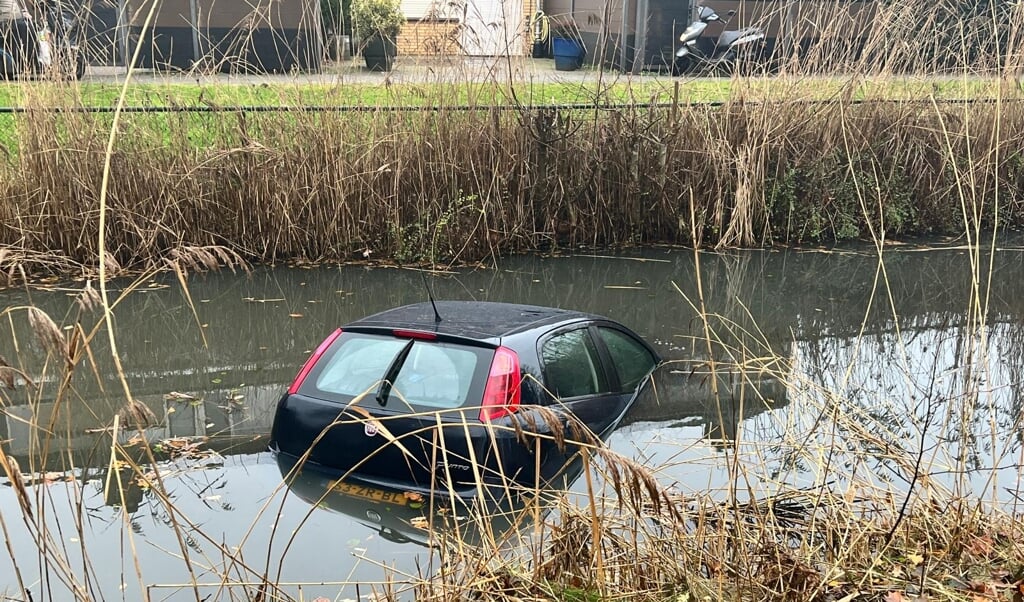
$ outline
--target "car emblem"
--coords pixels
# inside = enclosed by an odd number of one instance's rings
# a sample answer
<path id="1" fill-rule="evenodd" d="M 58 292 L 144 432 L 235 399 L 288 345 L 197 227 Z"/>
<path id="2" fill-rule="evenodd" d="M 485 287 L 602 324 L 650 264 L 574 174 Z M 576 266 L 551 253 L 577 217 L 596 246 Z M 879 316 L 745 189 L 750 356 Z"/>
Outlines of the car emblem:
<path id="1" fill-rule="evenodd" d="M 375 436 L 378 432 L 377 426 L 371 423 L 364 423 L 364 434 L 369 437 Z"/>

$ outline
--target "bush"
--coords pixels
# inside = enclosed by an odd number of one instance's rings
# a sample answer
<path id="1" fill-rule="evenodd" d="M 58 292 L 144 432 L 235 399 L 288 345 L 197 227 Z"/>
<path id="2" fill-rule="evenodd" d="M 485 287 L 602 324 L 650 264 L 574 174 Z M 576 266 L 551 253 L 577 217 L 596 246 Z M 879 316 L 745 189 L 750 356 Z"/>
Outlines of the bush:
<path id="1" fill-rule="evenodd" d="M 351 7 L 351 13 L 352 25 L 355 31 L 361 38 L 365 39 L 377 34 L 385 38 L 395 39 L 399 33 L 406 20 L 401 8 L 400 0 L 352 0 Z"/>

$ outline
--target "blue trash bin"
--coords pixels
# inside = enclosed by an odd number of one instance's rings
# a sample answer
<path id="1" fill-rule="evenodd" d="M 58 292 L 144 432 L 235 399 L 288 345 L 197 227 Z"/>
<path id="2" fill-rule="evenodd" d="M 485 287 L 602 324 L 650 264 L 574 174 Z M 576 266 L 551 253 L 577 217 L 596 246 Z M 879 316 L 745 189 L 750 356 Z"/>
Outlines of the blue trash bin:
<path id="1" fill-rule="evenodd" d="M 554 57 L 555 65 L 555 70 L 566 71 L 578 70 L 582 65 L 585 55 L 585 51 L 581 42 L 575 39 L 555 37 L 552 40 L 552 53 Z"/>

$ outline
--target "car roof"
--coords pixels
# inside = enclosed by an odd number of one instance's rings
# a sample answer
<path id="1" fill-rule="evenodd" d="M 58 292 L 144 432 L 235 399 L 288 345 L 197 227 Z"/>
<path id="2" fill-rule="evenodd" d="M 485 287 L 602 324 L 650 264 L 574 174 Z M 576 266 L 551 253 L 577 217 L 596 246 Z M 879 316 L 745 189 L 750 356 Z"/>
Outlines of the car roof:
<path id="1" fill-rule="evenodd" d="M 582 319 L 605 319 L 600 316 L 558 308 L 495 302 L 463 301 L 436 301 L 436 307 L 442 321 L 436 323 L 434 309 L 429 301 L 395 308 L 369 316 L 348 324 L 343 328 L 377 328 L 422 330 L 449 336 L 482 340 L 502 337 L 543 326 L 550 326 Z"/>

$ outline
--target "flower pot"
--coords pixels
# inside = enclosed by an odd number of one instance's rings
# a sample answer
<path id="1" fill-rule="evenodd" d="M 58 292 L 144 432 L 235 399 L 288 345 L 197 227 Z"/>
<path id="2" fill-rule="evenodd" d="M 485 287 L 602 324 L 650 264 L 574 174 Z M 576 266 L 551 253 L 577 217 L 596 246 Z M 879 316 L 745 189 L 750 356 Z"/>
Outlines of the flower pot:
<path id="1" fill-rule="evenodd" d="M 578 70 L 582 65 L 585 54 L 585 50 L 581 42 L 570 38 L 554 37 L 552 40 L 552 53 L 554 57 L 555 65 L 555 70 L 566 71 Z"/>
<path id="2" fill-rule="evenodd" d="M 376 35 L 367 40 L 362 52 L 367 68 L 374 71 L 390 71 L 393 67 L 395 58 L 397 55 L 397 46 L 395 40 L 391 39 L 387 39 Z"/>

